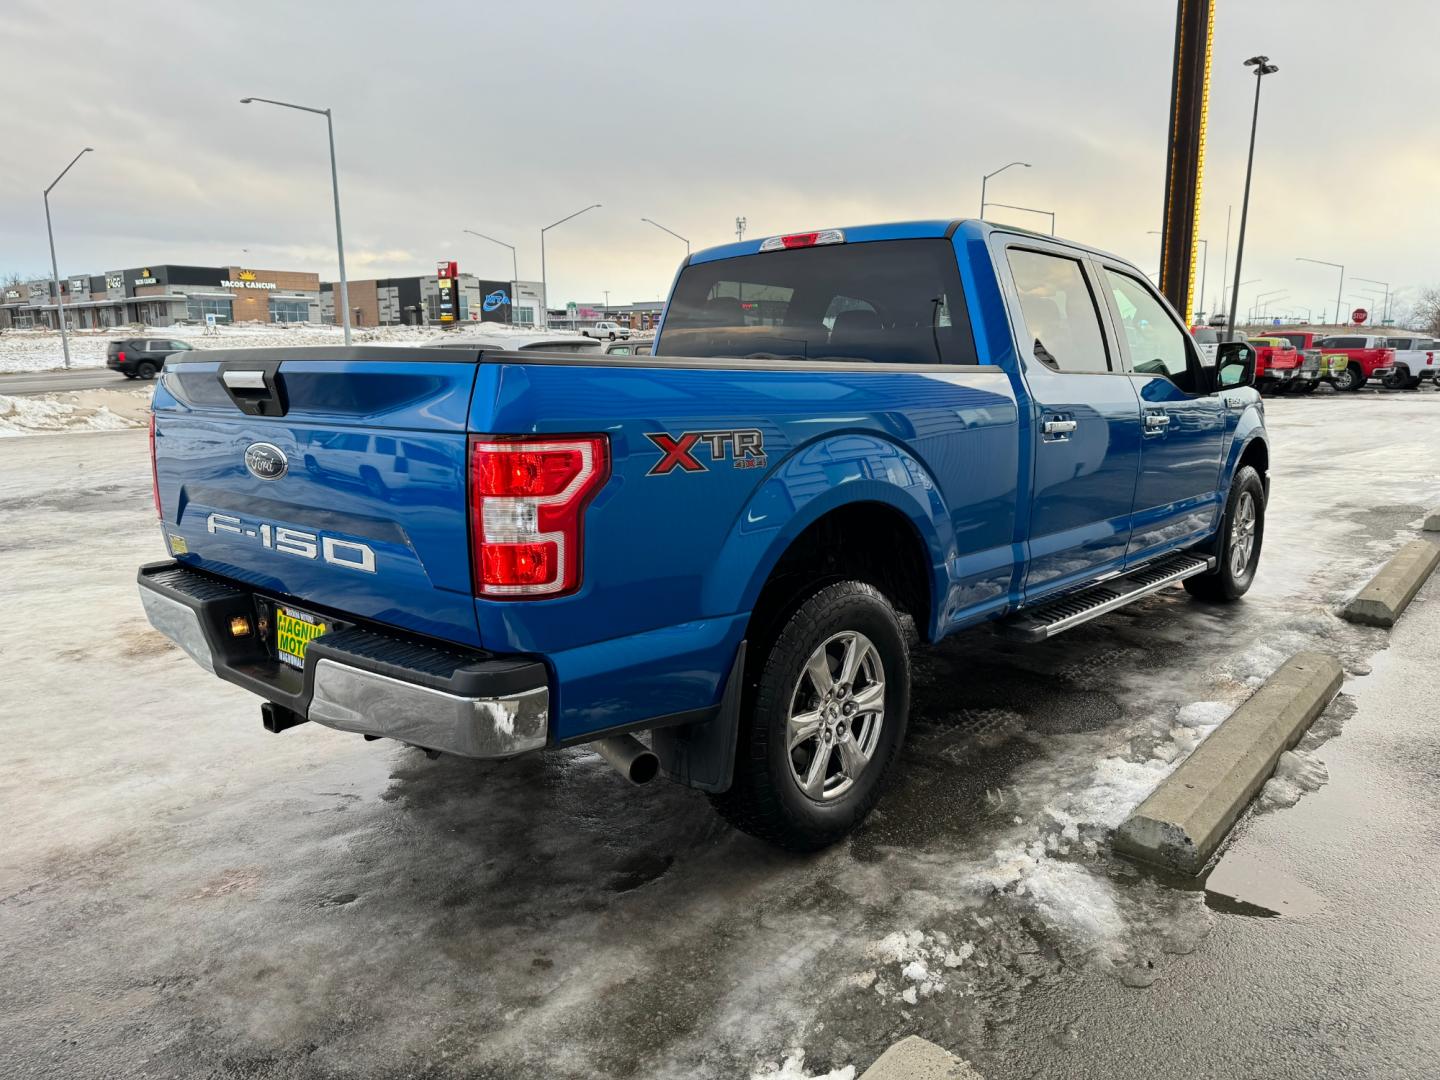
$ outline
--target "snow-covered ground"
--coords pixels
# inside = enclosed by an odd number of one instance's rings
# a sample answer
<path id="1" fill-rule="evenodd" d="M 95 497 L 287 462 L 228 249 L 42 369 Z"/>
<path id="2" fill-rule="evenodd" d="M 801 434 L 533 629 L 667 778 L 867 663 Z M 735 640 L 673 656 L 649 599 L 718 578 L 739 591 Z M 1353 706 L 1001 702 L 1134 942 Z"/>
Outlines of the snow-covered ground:
<path id="1" fill-rule="evenodd" d="M 0 438 L 71 431 L 104 431 L 145 426 L 152 392 L 148 386 L 137 389 L 92 390 L 42 395 L 15 396 L 0 394 Z"/>
<path id="2" fill-rule="evenodd" d="M 253 348 L 338 344 L 343 340 L 342 328 L 316 324 L 267 325 L 258 323 L 220 326 L 210 335 L 203 326 L 173 326 L 161 328 L 72 331 L 69 336 L 72 367 L 104 367 L 108 342 L 123 337 L 155 337 L 185 341 L 197 348 Z M 44 371 L 61 368 L 64 360 L 60 333 L 46 330 L 7 330 L 0 334 L 0 372 Z M 438 327 L 398 327 L 354 328 L 352 335 L 354 344 L 415 344 L 435 338 L 442 332 Z M 487 332 L 501 334 L 534 332 L 495 323 L 474 324 Z"/>
<path id="3" fill-rule="evenodd" d="M 0 707 L 11 759 L 1 776 L 0 965 L 0 1047 L 37 1028 L 60 1032 L 76 1074 L 139 1075 L 255 1072 L 292 1078 L 355 1074 L 687 1078 L 853 1076 L 899 1035 L 928 1035 L 999 1080 L 1018 1044 L 1073 1039 L 1067 1019 L 1044 1013 L 1046 993 L 1083 976 L 1136 988 L 1177 977 L 1178 956 L 1204 949 L 1215 919 L 1202 894 L 1144 873 L 1109 852 L 1111 829 L 1293 650 L 1323 647 L 1360 675 L 1387 635 L 1340 621 L 1334 612 L 1440 497 L 1439 395 L 1327 395 L 1268 403 L 1276 466 L 1257 587 L 1237 606 L 1202 605 L 1173 589 L 1034 647 L 971 632 L 918 654 L 911 727 L 901 771 L 873 818 L 849 843 L 811 858 L 789 857 L 727 829 L 696 793 L 662 783 L 631 789 L 584 748 L 494 764 L 442 759 L 305 725 L 276 738 L 261 730 L 255 698 L 206 674 L 146 626 L 134 593 L 134 565 L 160 557 L 143 431 L 10 440 L 0 480 L 7 590 L 0 654 L 10 657 Z M 1285 764 L 1256 812 L 1276 813 L 1326 781 L 1326 741 L 1344 724 L 1343 698 Z"/>

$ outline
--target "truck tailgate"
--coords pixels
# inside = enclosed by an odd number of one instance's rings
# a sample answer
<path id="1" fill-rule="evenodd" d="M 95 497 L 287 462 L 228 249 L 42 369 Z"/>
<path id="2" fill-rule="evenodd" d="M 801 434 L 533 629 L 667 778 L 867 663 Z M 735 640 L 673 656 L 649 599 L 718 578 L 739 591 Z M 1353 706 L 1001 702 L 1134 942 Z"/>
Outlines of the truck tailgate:
<path id="1" fill-rule="evenodd" d="M 452 641 L 479 645 L 471 585 L 466 496 L 466 420 L 479 355 L 467 350 L 364 347 L 341 350 L 313 348 L 202 352 L 168 365 L 155 394 L 157 483 L 164 528 L 172 554 L 184 563 L 240 581 L 309 609 L 349 615 Z"/>

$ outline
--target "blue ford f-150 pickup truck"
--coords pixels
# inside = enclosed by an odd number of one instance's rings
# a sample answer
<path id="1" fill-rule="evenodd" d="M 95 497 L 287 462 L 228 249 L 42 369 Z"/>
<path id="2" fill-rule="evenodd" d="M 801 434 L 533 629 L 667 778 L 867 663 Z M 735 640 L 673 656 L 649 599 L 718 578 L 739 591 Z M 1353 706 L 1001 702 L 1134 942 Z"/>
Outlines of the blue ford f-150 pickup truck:
<path id="1" fill-rule="evenodd" d="M 722 246 L 690 256 L 679 271 L 651 357 L 380 347 L 199 351 L 170 357 L 155 395 L 152 438 L 156 506 L 172 561 L 142 567 L 138 577 L 149 620 L 210 671 L 261 696 L 264 725 L 275 732 L 306 721 L 437 751 L 490 759 L 587 742 L 637 782 L 657 773 L 701 789 L 736 826 L 793 849 L 818 848 L 851 830 L 876 803 L 906 734 L 910 673 L 904 616 L 926 642 L 990 620 L 1002 633 L 1037 642 L 1176 581 L 1211 602 L 1237 599 L 1252 584 L 1263 536 L 1269 454 L 1250 346 L 1230 342 L 1206 365 L 1178 316 L 1131 264 L 1083 246 L 972 221 L 939 220 L 802 233 Z"/>

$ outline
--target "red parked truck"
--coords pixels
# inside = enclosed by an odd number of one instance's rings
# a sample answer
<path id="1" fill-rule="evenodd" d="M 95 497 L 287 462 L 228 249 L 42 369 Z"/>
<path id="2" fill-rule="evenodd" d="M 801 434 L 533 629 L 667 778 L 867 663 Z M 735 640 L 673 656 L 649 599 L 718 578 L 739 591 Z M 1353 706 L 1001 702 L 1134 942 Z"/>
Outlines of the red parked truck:
<path id="1" fill-rule="evenodd" d="M 1396 353 L 1387 343 L 1387 338 L 1380 336 L 1341 335 L 1323 338 L 1315 345 L 1320 350 L 1322 366 L 1328 365 L 1330 379 L 1338 391 L 1357 391 L 1372 379 L 1384 379 L 1393 373 Z"/>
<path id="2" fill-rule="evenodd" d="M 1255 387 L 1263 394 L 1286 393 L 1290 390 L 1301 373 L 1302 355 L 1291 342 L 1278 335 L 1249 337 L 1249 342 L 1256 350 L 1257 354 Z"/>

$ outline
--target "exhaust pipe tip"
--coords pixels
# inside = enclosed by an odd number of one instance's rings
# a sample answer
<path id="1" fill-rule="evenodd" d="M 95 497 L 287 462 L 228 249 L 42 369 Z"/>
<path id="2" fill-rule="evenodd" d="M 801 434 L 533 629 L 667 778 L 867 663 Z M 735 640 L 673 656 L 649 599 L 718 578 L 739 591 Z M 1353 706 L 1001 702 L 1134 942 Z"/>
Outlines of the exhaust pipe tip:
<path id="1" fill-rule="evenodd" d="M 631 784 L 638 786 L 648 783 L 659 775 L 659 758 L 647 747 L 632 735 L 625 734 L 599 739 L 590 744 L 604 760 Z"/>

